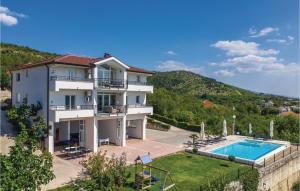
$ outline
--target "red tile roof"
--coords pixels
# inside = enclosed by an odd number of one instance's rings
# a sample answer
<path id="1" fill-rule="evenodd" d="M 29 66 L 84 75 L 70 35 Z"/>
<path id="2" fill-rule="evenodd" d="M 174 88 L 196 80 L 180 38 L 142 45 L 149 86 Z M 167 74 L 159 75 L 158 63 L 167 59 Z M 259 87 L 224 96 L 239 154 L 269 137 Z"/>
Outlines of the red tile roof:
<path id="1" fill-rule="evenodd" d="M 98 59 L 93 58 L 83 57 L 71 55 L 62 55 L 64 56 L 60 56 L 42 61 L 34 63 L 29 63 L 21 66 L 16 69 L 16 70 L 28 68 L 40 66 L 45 65 L 52 63 L 61 64 L 66 64 L 78 66 L 88 67 L 92 67 L 94 62 L 98 61 Z"/>
<path id="2" fill-rule="evenodd" d="M 66 55 L 60 56 L 46 60 L 34 63 L 29 63 L 21 66 L 16 69 L 16 70 L 34 67 L 50 64 L 64 64 L 77 66 L 88 67 L 94 67 L 94 63 L 101 60 L 107 59 L 112 57 L 114 57 L 106 53 L 105 57 L 99 58 L 94 58 L 86 57 L 71 55 Z M 139 73 L 154 74 L 154 72 L 148 71 L 143 69 L 130 66 L 129 65 L 129 69 L 127 69 L 128 71 L 133 72 Z"/>
<path id="3" fill-rule="evenodd" d="M 139 73 L 152 74 L 154 74 L 154 72 L 145 70 L 140 68 L 129 66 L 129 70 L 128 68 L 127 71 Z"/>

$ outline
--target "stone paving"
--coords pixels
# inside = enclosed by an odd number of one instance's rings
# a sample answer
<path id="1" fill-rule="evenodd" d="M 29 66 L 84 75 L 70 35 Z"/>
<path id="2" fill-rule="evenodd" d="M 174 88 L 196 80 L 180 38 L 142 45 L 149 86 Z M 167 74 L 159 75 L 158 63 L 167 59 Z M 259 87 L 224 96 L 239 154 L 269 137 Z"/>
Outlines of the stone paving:
<path id="1" fill-rule="evenodd" d="M 99 147 L 101 151 L 107 151 L 107 155 L 110 156 L 114 154 L 119 157 L 125 151 L 127 159 L 128 164 L 133 164 L 135 159 L 137 156 L 147 154 L 149 151 L 151 155 L 154 158 L 174 153 L 180 151 L 184 150 L 185 148 L 183 143 L 190 139 L 189 136 L 191 132 L 173 127 L 168 131 L 161 131 L 149 129 L 148 128 L 146 134 L 147 138 L 146 140 L 132 139 L 127 140 L 127 146 L 123 147 L 112 145 L 103 145 Z M 68 160 L 61 157 L 60 151 L 56 151 L 54 155 L 54 171 L 56 178 L 47 185 L 42 188 L 42 190 L 46 190 L 51 189 L 62 186 L 69 182 L 72 178 L 76 178 L 78 176 L 82 169 L 80 162 L 88 157 L 88 156 Z"/>

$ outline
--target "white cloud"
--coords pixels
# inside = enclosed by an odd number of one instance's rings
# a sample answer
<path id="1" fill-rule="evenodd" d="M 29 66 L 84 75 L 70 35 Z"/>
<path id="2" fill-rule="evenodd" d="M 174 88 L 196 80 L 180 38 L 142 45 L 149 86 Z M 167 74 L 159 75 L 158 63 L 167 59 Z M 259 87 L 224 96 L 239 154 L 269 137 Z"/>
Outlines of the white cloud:
<path id="1" fill-rule="evenodd" d="M 251 64 L 264 63 L 273 63 L 278 61 L 276 57 L 265 57 L 253 55 L 245 55 L 247 56 L 240 57 L 236 57 L 228 59 L 227 60 L 228 63 L 231 63 L 235 65 Z"/>
<path id="2" fill-rule="evenodd" d="M 2 13 L 0 13 L 0 23 L 1 23 L 8 26 L 12 26 L 17 24 L 18 22 L 16 18 Z"/>
<path id="3" fill-rule="evenodd" d="M 256 29 L 251 27 L 250 29 L 249 27 L 248 33 L 251 35 L 253 35 L 257 33 Z"/>
<path id="4" fill-rule="evenodd" d="M 249 30 L 250 37 L 256 38 L 257 37 L 262 37 L 268 35 L 270 33 L 275 32 L 279 30 L 278 28 L 268 27 L 262 29 L 258 32 L 255 30 L 257 29 L 251 28 Z"/>
<path id="5" fill-rule="evenodd" d="M 12 26 L 17 24 L 18 22 L 18 21 L 17 17 L 21 18 L 28 17 L 24 14 L 11 11 L 6 7 L 0 6 L 0 23 L 1 23 L 8 26 Z"/>
<path id="6" fill-rule="evenodd" d="M 158 70 L 161 71 L 172 71 L 181 70 L 190 71 L 196 73 L 204 72 L 203 71 L 204 67 L 196 67 L 190 66 L 186 64 L 179 61 L 173 60 L 169 60 L 161 62 L 160 63 L 157 67 Z"/>
<path id="7" fill-rule="evenodd" d="M 226 51 L 226 54 L 229 56 L 234 56 L 253 55 L 272 55 L 277 54 L 280 52 L 278 50 L 270 49 L 265 50 L 258 47 L 261 46 L 257 43 L 253 42 L 247 42 L 240 40 L 237 40 L 233 41 L 219 41 L 214 44 L 210 45 L 212 46 Z"/>
<path id="8" fill-rule="evenodd" d="M 177 53 L 171 50 L 170 50 L 166 52 L 166 54 L 171 55 L 177 55 Z"/>
<path id="9" fill-rule="evenodd" d="M 226 69 L 222 69 L 224 70 L 219 70 L 214 72 L 215 75 L 227 77 L 231 77 L 235 76 L 235 75 L 234 71 L 230 71 Z"/>
<path id="10" fill-rule="evenodd" d="M 287 36 L 287 39 L 268 39 L 265 41 L 270 42 L 286 45 L 289 45 L 293 43 L 294 43 L 294 37 L 290 36 Z"/>
<path id="11" fill-rule="evenodd" d="M 260 48 L 258 43 L 252 42 L 246 42 L 239 40 L 234 41 L 219 41 L 212 45 L 211 46 L 218 48 L 225 51 L 228 58 L 221 62 L 217 63 L 214 62 L 209 65 L 221 67 L 222 69 L 215 72 L 216 75 L 233 76 L 237 73 L 249 73 L 262 72 L 270 74 L 284 74 L 295 75 L 299 74 L 300 70 L 299 71 L 300 65 L 295 63 L 284 63 L 283 59 L 278 59 L 275 55 L 279 53 L 279 51 L 273 49 L 269 49 L 265 50 Z M 295 39 L 290 36 L 286 39 L 292 41 Z"/>
<path id="12" fill-rule="evenodd" d="M 219 64 L 215 62 L 212 62 L 208 64 L 211 66 L 217 66 Z"/>

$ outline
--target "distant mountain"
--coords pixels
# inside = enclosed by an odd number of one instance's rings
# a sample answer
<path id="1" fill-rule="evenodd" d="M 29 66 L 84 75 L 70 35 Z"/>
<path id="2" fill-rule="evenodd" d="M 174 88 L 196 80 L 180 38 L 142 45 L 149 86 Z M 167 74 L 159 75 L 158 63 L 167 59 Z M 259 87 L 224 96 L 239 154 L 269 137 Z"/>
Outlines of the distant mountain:
<path id="1" fill-rule="evenodd" d="M 201 75 L 186 71 L 171 71 L 169 72 L 157 72 L 154 76 L 149 79 L 149 82 L 153 84 L 156 88 L 157 87 L 165 88 L 169 90 L 173 90 L 180 93 L 188 93 L 193 95 L 200 96 L 207 94 L 208 95 L 225 95 L 223 96 L 230 95 L 241 96 L 247 94 L 253 94 L 255 93 L 220 82 L 219 82 L 214 79 L 202 76 Z"/>

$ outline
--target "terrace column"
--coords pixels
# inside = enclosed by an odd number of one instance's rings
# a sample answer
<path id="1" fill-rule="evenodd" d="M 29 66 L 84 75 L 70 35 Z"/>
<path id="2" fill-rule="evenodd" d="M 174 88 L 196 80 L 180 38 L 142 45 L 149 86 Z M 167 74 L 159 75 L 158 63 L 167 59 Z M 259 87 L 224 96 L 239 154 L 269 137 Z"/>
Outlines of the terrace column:
<path id="1" fill-rule="evenodd" d="M 70 140 L 70 121 L 68 121 L 67 124 L 67 140 Z"/>
<path id="2" fill-rule="evenodd" d="M 86 143 L 86 147 L 90 149 L 94 152 L 97 152 L 98 150 L 98 124 L 96 119 L 94 118 L 89 118 L 85 120 L 86 124 L 85 131 L 86 129 L 85 137 L 86 135 L 85 139 Z"/>
<path id="3" fill-rule="evenodd" d="M 50 152 L 52 155 L 54 152 L 54 123 L 51 121 L 49 121 L 49 125 L 48 136 L 45 141 L 45 146 L 49 153 Z"/>
<path id="4" fill-rule="evenodd" d="M 142 138 L 141 136 L 142 140 L 144 140 L 146 139 L 146 132 L 147 120 L 147 116 L 145 115 L 142 121 Z"/>
<path id="5" fill-rule="evenodd" d="M 121 121 L 121 138 L 120 136 L 121 140 L 121 146 L 124 146 L 122 147 L 126 146 L 126 116 L 124 116 Z"/>

